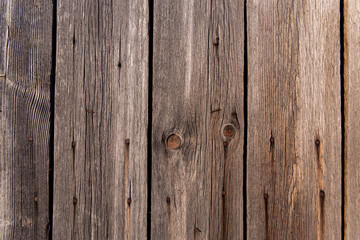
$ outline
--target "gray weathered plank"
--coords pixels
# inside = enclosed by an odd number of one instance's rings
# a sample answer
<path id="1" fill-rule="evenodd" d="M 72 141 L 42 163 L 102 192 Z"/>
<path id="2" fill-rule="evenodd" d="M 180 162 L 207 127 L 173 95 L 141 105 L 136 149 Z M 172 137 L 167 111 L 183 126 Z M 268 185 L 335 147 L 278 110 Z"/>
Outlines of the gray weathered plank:
<path id="1" fill-rule="evenodd" d="M 55 94 L 54 185 L 54 239 L 146 239 L 147 197 L 147 135 L 148 61 L 148 0 L 127 1 L 97 0 L 84 1 L 58 0 L 57 54 Z"/>
<path id="2" fill-rule="evenodd" d="M 40 0 L 35 3 L 29 0 L 21 0 L 11 1 L 1 0 L 0 5 L 0 100 L 0 218 L 0 239 L 48 239 L 49 209 L 49 187 L 48 183 L 49 167 L 50 99 L 51 50 L 53 6 L 51 1 L 45 0 Z"/>
<path id="3" fill-rule="evenodd" d="M 360 34 L 359 30 L 360 26 L 360 2 L 353 0 L 346 0 L 344 3 L 344 88 L 345 100 L 344 104 L 345 116 L 345 179 L 344 183 L 345 185 L 345 209 L 344 213 L 345 227 L 344 235 L 346 240 L 354 239 L 359 240 L 360 238 L 360 200 L 359 196 L 360 188 L 360 178 L 359 174 L 360 164 L 359 159 L 360 147 L 359 143 L 360 139 L 360 113 L 359 108 L 360 86 L 360 79 L 359 75 L 360 69 L 360 45 L 359 47 Z"/>
<path id="4" fill-rule="evenodd" d="M 247 201 L 247 218 L 248 239 L 341 239 L 341 106 L 340 83 L 340 30 L 339 1 L 331 0 L 309 1 L 271 1 L 249 0 L 247 6 L 249 67 L 248 92 L 248 118 Z"/>
<path id="5" fill-rule="evenodd" d="M 152 168 L 152 190 L 151 231 L 152 239 L 243 239 L 243 218 L 242 181 L 244 122 L 243 112 L 244 18 L 243 0 L 229 1 L 185 1 L 155 0 L 154 7 L 153 97 Z"/>

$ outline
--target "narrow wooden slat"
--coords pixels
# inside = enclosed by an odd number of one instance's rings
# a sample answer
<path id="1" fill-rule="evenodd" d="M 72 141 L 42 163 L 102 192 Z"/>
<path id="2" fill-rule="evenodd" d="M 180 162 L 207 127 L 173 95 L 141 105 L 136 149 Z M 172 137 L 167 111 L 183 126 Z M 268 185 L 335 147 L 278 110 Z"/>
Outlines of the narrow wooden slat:
<path id="1" fill-rule="evenodd" d="M 247 8 L 249 67 L 248 92 L 248 116 L 247 203 L 247 225 L 248 239 L 341 239 L 341 113 L 340 68 L 340 15 L 339 2 L 334 0 L 306 1 L 270 1 L 248 0 Z"/>
<path id="2" fill-rule="evenodd" d="M 360 2 L 352 0 L 345 0 L 344 5 L 344 69 L 345 119 L 345 183 L 345 214 L 344 218 L 345 222 L 345 240 L 355 239 L 358 240 L 360 237 L 360 179 L 359 171 L 360 165 L 359 159 L 360 147 L 359 143 L 360 139 L 360 112 L 359 108 L 360 86 L 360 76 L 359 78 L 360 67 L 359 63 L 360 59 L 360 48 L 359 44 L 360 34 L 359 30 L 360 24 Z"/>
<path id="3" fill-rule="evenodd" d="M 69 0 L 58 0 L 57 54 L 55 94 L 54 185 L 54 239 L 146 239 L 147 197 L 147 153 L 148 43 L 148 0 L 122 0 L 118 1 L 106 0 L 75 1 Z"/>
<path id="4" fill-rule="evenodd" d="M 1 95 L 0 108 L 0 239 L 48 239 L 49 208 L 49 185 L 48 181 L 49 169 L 50 103 L 51 46 L 52 34 L 52 23 L 53 7 L 51 1 L 40 0 L 35 2 L 28 0 L 5 1 L 0 2 L 0 91 Z"/>
<path id="5" fill-rule="evenodd" d="M 244 18 L 243 0 L 229 1 L 197 1 L 193 0 L 185 1 L 156 0 L 154 7 L 153 91 L 152 178 L 151 239 L 243 239 L 243 213 L 242 186 L 244 122 L 243 112 Z"/>

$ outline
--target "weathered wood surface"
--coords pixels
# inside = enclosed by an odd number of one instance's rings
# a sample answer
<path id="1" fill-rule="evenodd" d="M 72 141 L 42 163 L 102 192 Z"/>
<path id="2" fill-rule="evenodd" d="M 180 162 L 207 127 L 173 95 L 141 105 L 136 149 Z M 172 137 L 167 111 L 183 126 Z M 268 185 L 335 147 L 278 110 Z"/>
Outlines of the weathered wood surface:
<path id="1" fill-rule="evenodd" d="M 344 93 L 345 99 L 344 103 L 345 123 L 345 182 L 344 180 L 345 205 L 344 218 L 345 224 L 344 228 L 345 240 L 360 239 L 360 177 L 359 173 L 360 165 L 359 159 L 360 149 L 359 140 L 360 142 L 360 111 L 359 107 L 360 91 L 360 79 L 359 75 L 360 71 L 360 48 L 359 44 L 360 36 L 359 27 L 360 29 L 360 1 L 346 0 L 344 3 L 344 86 Z"/>
<path id="2" fill-rule="evenodd" d="M 243 0 L 231 1 L 184 1 L 156 0 L 154 6 L 153 90 L 152 173 L 152 184 L 151 233 L 152 239 L 243 239 L 243 150 L 244 128 L 243 104 L 244 28 L 244 4 Z"/>
<path id="3" fill-rule="evenodd" d="M 51 1 L 40 0 L 35 3 L 29 0 L 1 0 L 0 6 L 0 134 L 0 239 L 48 239 L 49 209 L 49 160 L 50 120 L 50 98 L 51 52 L 53 6 Z"/>
<path id="4" fill-rule="evenodd" d="M 248 119 L 247 174 L 247 227 L 248 239 L 341 239 L 341 128 L 340 31 L 339 1 L 332 0 L 310 1 L 272 1 L 248 0 L 247 9 L 249 66 L 248 91 Z"/>
<path id="5" fill-rule="evenodd" d="M 86 1 L 58 0 L 57 11 L 57 51 L 55 97 L 55 116 L 54 163 L 55 167 L 54 184 L 54 222 L 53 239 L 146 239 L 147 197 L 147 152 L 148 48 L 148 0 L 98 1 L 94 0 Z"/>

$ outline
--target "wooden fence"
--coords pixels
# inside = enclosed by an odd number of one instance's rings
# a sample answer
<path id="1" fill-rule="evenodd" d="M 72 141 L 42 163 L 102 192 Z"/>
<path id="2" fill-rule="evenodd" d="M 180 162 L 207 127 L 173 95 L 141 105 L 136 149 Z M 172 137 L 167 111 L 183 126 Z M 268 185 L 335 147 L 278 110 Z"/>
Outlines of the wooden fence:
<path id="1" fill-rule="evenodd" d="M 287 239 L 352 240 L 360 237 L 360 1 L 353 0 L 125 0 L 0 0 L 0 17 L 0 239 L 9 239 Z"/>

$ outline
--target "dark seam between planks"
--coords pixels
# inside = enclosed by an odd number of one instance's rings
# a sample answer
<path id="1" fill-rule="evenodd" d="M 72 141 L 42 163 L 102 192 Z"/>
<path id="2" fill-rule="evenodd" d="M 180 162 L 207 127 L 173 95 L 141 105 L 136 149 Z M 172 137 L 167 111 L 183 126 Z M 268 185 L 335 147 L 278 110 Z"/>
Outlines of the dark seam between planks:
<path id="1" fill-rule="evenodd" d="M 345 125 L 345 93 L 344 64 L 345 59 L 344 56 L 344 0 L 340 0 L 340 64 L 341 96 L 341 173 L 342 171 L 341 178 L 341 239 L 344 240 L 345 236 L 345 191 L 346 187 L 345 186 L 346 182 L 345 169 L 346 165 L 345 152 L 346 141 L 345 136 L 346 132 Z"/>
<path id="2" fill-rule="evenodd" d="M 244 69 L 243 78 L 244 90 L 243 88 L 244 96 L 243 102 L 244 116 L 244 128 L 243 163 L 243 239 L 246 240 L 247 238 L 247 142 L 248 120 L 248 105 L 247 107 L 248 101 L 248 60 L 247 37 L 247 2 L 248 1 L 244 0 Z"/>
<path id="3" fill-rule="evenodd" d="M 149 41 L 148 58 L 149 56 L 148 63 L 148 75 L 149 73 L 148 82 L 148 120 L 147 143 L 147 184 L 147 192 L 148 190 L 147 197 L 147 239 L 150 240 L 151 238 L 151 195 L 152 189 L 151 191 L 152 179 L 152 112 L 153 90 L 153 32 L 154 8 L 154 4 L 153 0 L 148 0 L 149 22 L 148 29 Z"/>
<path id="4" fill-rule="evenodd" d="M 52 43 L 51 64 L 51 68 L 50 91 L 50 128 L 49 151 L 49 205 L 48 209 L 49 213 L 48 238 L 48 239 L 52 240 L 53 224 L 53 212 L 54 192 L 53 194 L 54 188 L 54 131 L 55 95 L 55 85 L 56 63 L 56 48 L 57 26 L 57 0 L 53 0 L 53 8 L 52 31 Z"/>

